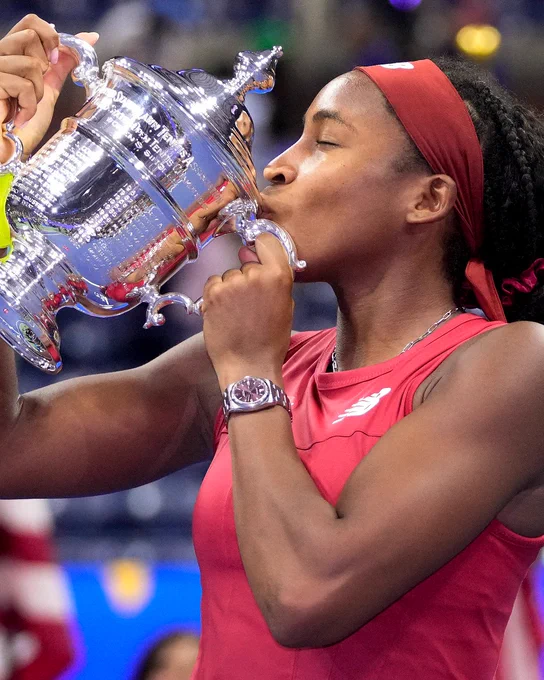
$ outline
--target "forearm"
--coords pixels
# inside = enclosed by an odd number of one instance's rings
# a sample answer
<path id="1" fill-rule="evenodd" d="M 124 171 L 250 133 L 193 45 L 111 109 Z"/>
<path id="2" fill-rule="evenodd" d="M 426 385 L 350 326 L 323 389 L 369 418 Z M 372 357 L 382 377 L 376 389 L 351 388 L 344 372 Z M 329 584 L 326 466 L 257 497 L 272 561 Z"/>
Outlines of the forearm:
<path id="1" fill-rule="evenodd" d="M 311 589 L 320 577 L 324 559 L 323 546 L 329 551 L 333 536 L 338 527 L 338 518 L 335 508 L 322 497 L 299 457 L 294 444 L 289 415 L 282 407 L 276 407 L 261 412 L 232 416 L 229 423 L 229 436 L 233 465 L 233 493 L 235 517 L 238 540 L 245 569 L 254 594 L 265 616 L 273 618 L 275 611 L 288 608 L 293 593 L 304 587 L 303 582 Z"/>
<path id="2" fill-rule="evenodd" d="M 142 368 L 69 380 L 23 395 L 21 408 L 12 427 L 0 433 L 0 498 L 73 496 L 106 493 L 144 484 L 211 455 L 211 443 L 205 431 L 221 401 L 215 375 L 204 353 L 201 340 L 197 338 L 189 340 Z M 200 390 L 203 384 L 207 385 L 209 411 L 202 408 L 203 399 Z"/>
<path id="3" fill-rule="evenodd" d="M 0 340 L 0 433 L 6 433 L 14 426 L 19 412 L 18 386 L 14 353 L 6 343 Z"/>

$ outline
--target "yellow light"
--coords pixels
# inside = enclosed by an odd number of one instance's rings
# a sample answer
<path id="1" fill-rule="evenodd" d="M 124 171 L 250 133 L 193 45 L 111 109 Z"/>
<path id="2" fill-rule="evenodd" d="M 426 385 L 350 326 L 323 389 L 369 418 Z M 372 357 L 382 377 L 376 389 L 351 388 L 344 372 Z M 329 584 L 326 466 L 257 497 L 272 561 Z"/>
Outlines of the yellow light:
<path id="1" fill-rule="evenodd" d="M 103 577 L 103 586 L 108 600 L 112 609 L 126 616 L 135 616 L 146 607 L 153 596 L 155 585 L 153 575 L 148 566 L 136 560 L 118 559 L 105 566 Z"/>
<path id="2" fill-rule="evenodd" d="M 488 58 L 494 55 L 500 47 L 502 39 L 500 31 L 492 25 L 481 25 L 471 24 L 465 26 L 459 30 L 456 36 L 456 44 L 459 50 L 471 57 L 480 58 Z"/>

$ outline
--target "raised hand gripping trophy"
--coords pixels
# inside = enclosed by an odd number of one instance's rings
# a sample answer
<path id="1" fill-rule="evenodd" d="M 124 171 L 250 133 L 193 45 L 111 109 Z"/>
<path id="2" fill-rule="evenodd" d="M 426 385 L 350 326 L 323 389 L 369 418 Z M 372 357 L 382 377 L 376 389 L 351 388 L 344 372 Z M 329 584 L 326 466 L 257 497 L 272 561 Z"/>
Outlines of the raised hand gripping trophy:
<path id="1" fill-rule="evenodd" d="M 236 231 L 247 245 L 263 232 L 271 232 L 284 244 L 293 270 L 304 269 L 289 235 L 272 222 L 257 218 L 259 199 L 251 153 L 253 122 L 243 102 L 247 91 L 268 92 L 274 85 L 274 69 L 282 50 L 278 47 L 264 52 L 242 52 L 236 58 L 232 80 L 219 80 L 199 69 L 174 72 L 126 58 L 116 58 L 107 62 L 100 78 L 96 52 L 86 42 L 62 33 L 60 42 L 74 51 L 80 62 L 73 75 L 75 82 L 86 87 L 87 101 L 77 116 L 65 120 L 60 131 L 25 164 L 20 164 L 21 144 L 8 125 L 8 134 L 15 143 L 14 157 L 0 168 L 0 174 L 12 173 L 16 176 L 5 201 L 5 213 L 12 237 L 8 255 L 0 263 L 0 336 L 33 365 L 53 374 L 61 370 L 60 338 L 54 315 L 67 305 L 94 316 L 120 315 L 142 302 L 148 303 L 146 327 L 165 323 L 159 309 L 174 302 L 184 305 L 188 313 L 199 313 L 200 303 L 178 293 L 160 294 L 160 286 L 218 235 Z"/>

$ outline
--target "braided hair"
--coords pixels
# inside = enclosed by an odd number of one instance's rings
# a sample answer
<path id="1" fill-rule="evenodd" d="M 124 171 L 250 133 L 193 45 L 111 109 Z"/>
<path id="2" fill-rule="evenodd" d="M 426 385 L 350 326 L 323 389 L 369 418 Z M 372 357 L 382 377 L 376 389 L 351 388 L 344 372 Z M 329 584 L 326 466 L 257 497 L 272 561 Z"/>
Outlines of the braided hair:
<path id="1" fill-rule="evenodd" d="M 544 255 L 544 121 L 498 84 L 494 78 L 474 64 L 457 58 L 441 57 L 433 60 L 449 79 L 464 101 L 474 124 L 482 149 L 484 161 L 484 239 L 479 255 L 493 275 L 499 295 L 504 278 L 516 278 L 538 258 Z M 453 285 L 457 298 L 460 298 L 465 267 L 471 255 L 459 229 L 447 235 L 444 250 L 444 268 L 446 275 Z M 508 321 L 527 320 L 544 322 L 544 276 L 531 293 L 515 293 L 512 306 L 504 308 Z M 420 167 L 427 162 L 412 143 L 411 161 Z"/>

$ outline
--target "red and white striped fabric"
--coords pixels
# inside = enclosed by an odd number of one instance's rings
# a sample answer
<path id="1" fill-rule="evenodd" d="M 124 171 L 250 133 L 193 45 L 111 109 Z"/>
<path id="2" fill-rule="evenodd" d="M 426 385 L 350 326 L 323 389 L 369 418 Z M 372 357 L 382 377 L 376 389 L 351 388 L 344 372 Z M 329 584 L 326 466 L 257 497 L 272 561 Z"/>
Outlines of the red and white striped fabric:
<path id="1" fill-rule="evenodd" d="M 63 572 L 55 562 L 52 544 L 52 519 L 46 500 L 0 500 L 0 680 L 55 680 L 73 661 L 73 651 L 68 622 L 71 611 L 71 601 Z"/>
<path id="2" fill-rule="evenodd" d="M 532 573 L 530 573 L 522 584 L 515 603 L 513 611 L 506 630 L 498 670 L 494 680 L 541 680 L 539 656 L 544 646 L 544 639 L 542 623 L 538 613 L 533 591 Z"/>

